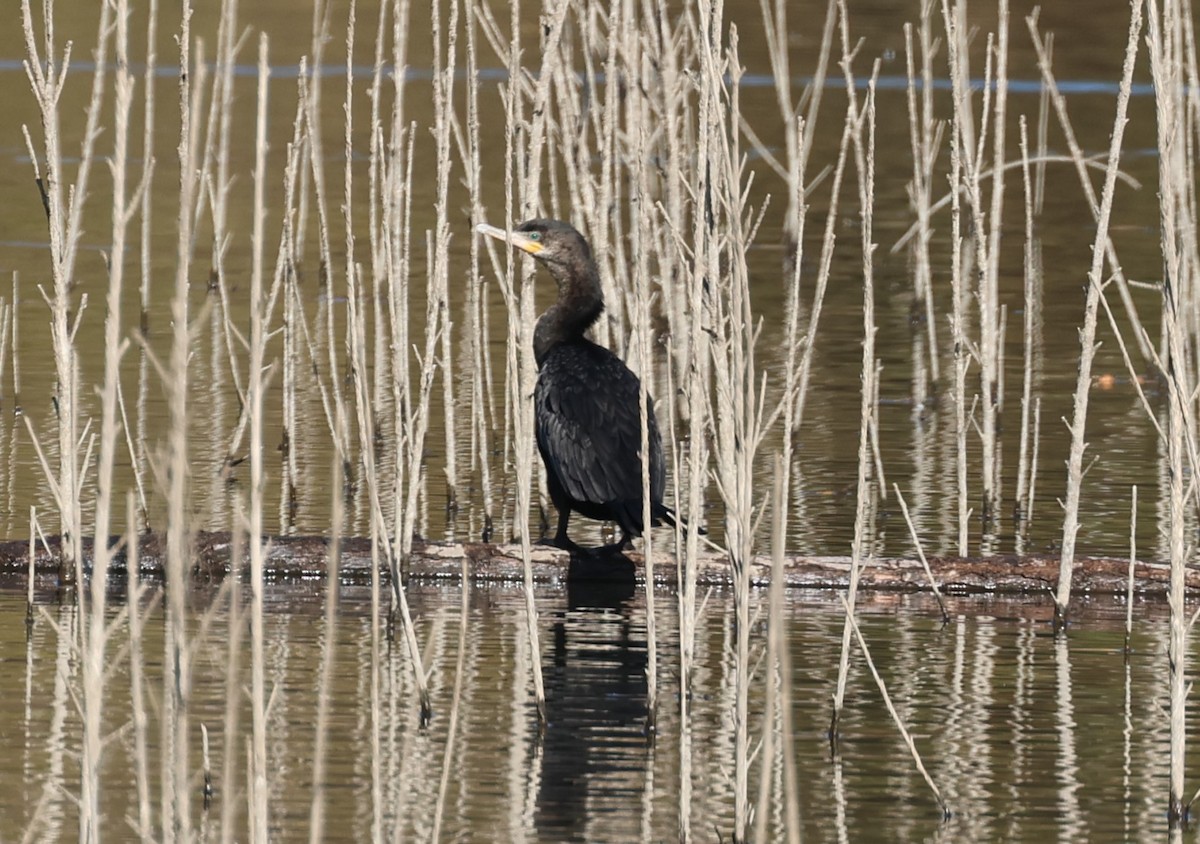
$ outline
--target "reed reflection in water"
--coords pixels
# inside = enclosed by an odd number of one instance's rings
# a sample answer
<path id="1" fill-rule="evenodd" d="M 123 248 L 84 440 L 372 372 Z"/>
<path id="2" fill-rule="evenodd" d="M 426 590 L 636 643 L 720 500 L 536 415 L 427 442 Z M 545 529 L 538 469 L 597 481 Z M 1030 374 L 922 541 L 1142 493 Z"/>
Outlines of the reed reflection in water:
<path id="1" fill-rule="evenodd" d="M 413 682 L 399 644 L 383 657 L 380 709 L 372 713 L 368 691 L 372 668 L 365 589 L 346 585 L 340 600 L 341 625 L 332 658 L 326 763 L 325 827 L 328 840 L 370 840 L 378 811 L 385 839 L 424 840 L 434 827 L 442 765 L 451 766 L 440 822 L 441 841 L 709 841 L 733 822 L 734 604 L 729 594 L 715 592 L 699 622 L 690 724 L 678 724 L 678 677 L 663 671 L 656 739 L 646 738 L 644 594 L 631 591 L 542 590 L 537 605 L 549 633 L 542 641 L 549 722 L 541 733 L 529 688 L 524 599 L 519 587 L 483 586 L 472 589 L 460 655 L 460 591 L 455 587 L 413 586 L 429 672 L 435 719 L 422 730 Z M 1081 605 L 1080 626 L 1069 638 L 1051 636 L 1046 602 L 955 597 L 947 602 L 953 621 L 943 627 L 933 599 L 915 595 L 868 598 L 858 617 L 879 669 L 954 813 L 944 824 L 859 659 L 855 658 L 838 756 L 831 759 L 825 730 L 843 619 L 836 595 L 789 595 L 786 604 L 804 841 L 1129 840 L 1161 835 L 1165 827 L 1161 798 L 1167 773 L 1166 727 L 1157 716 L 1165 660 L 1166 610 L 1156 603 L 1142 607 L 1129 661 L 1123 659 L 1122 607 L 1102 600 Z M 70 746 L 81 725 L 71 696 L 80 694 L 81 669 L 71 647 L 78 611 L 64 604 L 22 644 L 20 595 L 0 593 L 0 694 L 10 701 L 0 754 L 0 838 L 50 841 L 75 837 L 77 762 Z M 317 692 L 314 680 L 323 655 L 321 588 L 274 586 L 265 626 L 272 840 L 305 840 L 308 830 Z M 197 646 L 190 716 L 209 730 L 211 769 L 222 770 L 227 614 L 220 608 L 188 623 Z M 122 818 L 136 817 L 127 668 L 119 662 L 107 687 L 105 781 L 101 810 L 113 835 L 120 838 Z M 201 840 L 215 840 L 225 800 L 245 812 L 241 789 L 193 812 Z M 162 621 L 154 616 L 145 631 L 146 679 L 152 689 L 161 683 Z M 660 648 L 676 648 L 676 618 L 664 610 L 659 618 Z M 762 727 L 761 683 L 753 685 L 751 722 Z M 773 837 L 782 835 L 781 798 L 767 827 Z M 452 745 L 446 740 L 454 706 L 460 722 Z M 149 707 L 150 737 L 158 736 L 158 707 Z M 680 816 L 683 781 L 690 784 L 689 812 Z M 222 595 L 210 594 L 195 601 L 202 608 Z M 379 741 L 372 742 L 371 719 L 378 720 Z"/>

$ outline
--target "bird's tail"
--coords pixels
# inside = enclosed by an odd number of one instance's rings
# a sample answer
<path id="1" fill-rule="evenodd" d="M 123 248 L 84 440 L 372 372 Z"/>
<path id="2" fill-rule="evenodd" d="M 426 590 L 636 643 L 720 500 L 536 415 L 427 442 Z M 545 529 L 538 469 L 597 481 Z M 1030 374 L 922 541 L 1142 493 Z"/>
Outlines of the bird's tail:
<path id="1" fill-rule="evenodd" d="M 669 526 L 674 527 L 679 527 L 686 530 L 688 526 L 687 520 L 665 505 L 659 504 L 654 506 L 653 519 L 653 524 L 657 526 L 664 523 Z M 702 527 L 697 527 L 697 532 L 703 536 L 708 532 Z"/>

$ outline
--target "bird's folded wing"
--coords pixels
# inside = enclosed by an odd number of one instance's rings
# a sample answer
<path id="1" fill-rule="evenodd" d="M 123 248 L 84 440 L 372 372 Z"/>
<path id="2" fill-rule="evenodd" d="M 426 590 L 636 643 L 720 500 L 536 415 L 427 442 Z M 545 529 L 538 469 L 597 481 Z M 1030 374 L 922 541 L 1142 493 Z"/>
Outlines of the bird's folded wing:
<path id="1" fill-rule="evenodd" d="M 559 379 L 552 391 L 539 388 L 536 395 L 537 441 L 549 471 L 553 472 L 567 493 L 574 499 L 598 504 L 640 498 L 642 489 L 640 459 L 640 422 L 636 397 L 631 407 L 626 397 L 600 391 L 578 381 Z"/>

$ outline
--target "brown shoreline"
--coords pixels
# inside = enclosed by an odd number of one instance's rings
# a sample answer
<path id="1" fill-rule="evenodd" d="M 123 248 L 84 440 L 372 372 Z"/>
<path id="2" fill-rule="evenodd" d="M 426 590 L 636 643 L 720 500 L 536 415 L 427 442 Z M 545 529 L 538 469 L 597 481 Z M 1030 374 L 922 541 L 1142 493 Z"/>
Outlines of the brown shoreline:
<path id="1" fill-rule="evenodd" d="M 931 557 L 928 562 L 940 589 L 949 594 L 986 593 L 1041 593 L 1053 588 L 1058 576 L 1058 558 L 1047 554 L 982 558 Z M 473 581 L 519 581 L 524 577 L 519 545 L 417 541 L 405 571 L 415 581 L 457 582 L 461 577 L 464 556 Z M 327 573 L 328 539 L 320 536 L 275 536 L 268 538 L 264 573 L 272 580 L 323 578 Z M 838 589 L 848 586 L 850 559 L 844 556 L 788 556 L 785 561 L 786 584 L 791 588 Z M 881 558 L 872 561 L 861 571 L 861 590 L 929 591 L 929 581 L 918 559 Z M 1127 591 L 1128 559 L 1084 557 L 1076 560 L 1072 584 L 1076 593 L 1113 594 Z M 194 536 L 194 575 L 201 579 L 218 579 L 228 573 L 232 547 L 231 535 L 223 532 L 200 532 Z M 370 541 L 364 538 L 347 538 L 342 541 L 341 579 L 350 583 L 370 580 Z M 544 546 L 533 546 L 532 571 L 536 582 L 553 583 L 566 578 L 570 559 L 566 551 Z M 1143 595 L 1166 594 L 1170 568 L 1161 562 L 1137 561 L 1134 590 Z M 161 579 L 166 538 L 159 534 L 142 535 L 139 550 L 142 575 Z M 706 551 L 699 556 L 697 578 L 701 585 L 726 585 L 732 583 L 727 556 Z M 12 576 L 28 572 L 28 540 L 0 542 L 0 574 Z M 39 542 L 35 562 L 39 581 L 58 574 L 58 537 L 48 538 L 49 551 Z M 674 555 L 656 553 L 655 579 L 670 584 L 676 580 Z M 754 561 L 754 585 L 765 586 L 770 578 L 770 556 L 758 555 Z M 1187 569 L 1187 589 L 1200 592 L 1200 569 Z M 628 552 L 640 579 L 644 568 L 640 553 Z M 622 570 L 599 563 L 591 565 L 592 574 Z M 90 541 L 85 542 L 85 557 L 90 561 Z M 123 571 L 126 558 L 119 552 L 119 565 Z"/>

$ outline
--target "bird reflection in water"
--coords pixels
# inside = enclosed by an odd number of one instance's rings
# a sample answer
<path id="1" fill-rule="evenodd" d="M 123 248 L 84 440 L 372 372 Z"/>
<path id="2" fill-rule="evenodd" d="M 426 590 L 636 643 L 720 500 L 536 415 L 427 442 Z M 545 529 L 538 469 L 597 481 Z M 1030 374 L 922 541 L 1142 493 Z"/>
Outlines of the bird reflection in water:
<path id="1" fill-rule="evenodd" d="M 595 840 L 607 817 L 628 819 L 628 806 L 641 798 L 650 757 L 646 735 L 647 659 L 644 624 L 633 621 L 633 580 L 619 583 L 568 582 L 566 608 L 554 614 L 552 625 L 553 644 L 549 664 L 544 666 L 547 724 L 542 740 L 542 774 L 537 799 L 536 826 L 546 841 Z"/>

